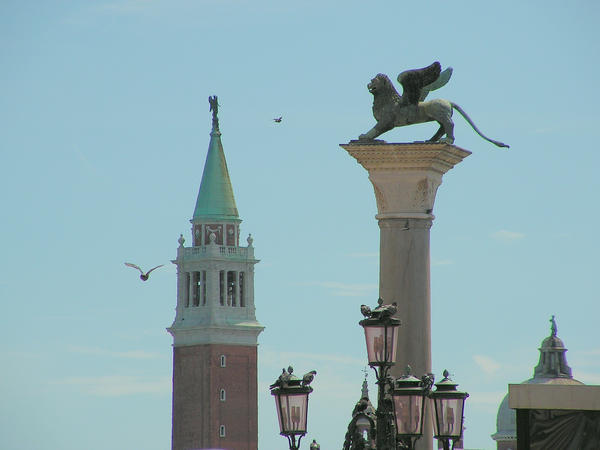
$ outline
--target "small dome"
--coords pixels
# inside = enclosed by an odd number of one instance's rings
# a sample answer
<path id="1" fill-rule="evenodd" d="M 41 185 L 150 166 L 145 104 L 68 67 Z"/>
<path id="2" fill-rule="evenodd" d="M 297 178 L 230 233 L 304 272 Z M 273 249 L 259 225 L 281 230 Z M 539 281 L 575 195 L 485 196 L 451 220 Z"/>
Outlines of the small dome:
<path id="1" fill-rule="evenodd" d="M 571 369 L 567 363 L 565 354 L 567 350 L 564 345 L 563 341 L 557 337 L 557 326 L 553 315 L 551 321 L 551 335 L 543 339 L 540 350 L 540 359 L 537 366 L 534 369 L 534 376 L 520 384 L 539 384 L 562 385 L 581 385 L 584 383 L 572 378 Z M 497 432 L 490 436 L 496 441 L 516 441 L 516 411 L 509 407 L 507 394 L 502 401 L 499 407 L 497 417 Z"/>
<path id="2" fill-rule="evenodd" d="M 565 349 L 564 344 L 562 340 L 556 336 L 549 336 L 543 340 L 541 347 L 541 349 Z"/>

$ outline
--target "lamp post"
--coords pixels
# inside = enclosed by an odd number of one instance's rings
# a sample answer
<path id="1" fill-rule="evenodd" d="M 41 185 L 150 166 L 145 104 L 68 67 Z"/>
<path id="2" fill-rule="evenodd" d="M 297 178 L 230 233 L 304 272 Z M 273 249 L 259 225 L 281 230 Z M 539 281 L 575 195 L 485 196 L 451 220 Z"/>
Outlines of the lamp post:
<path id="1" fill-rule="evenodd" d="M 376 412 L 377 422 L 376 449 L 381 450 L 396 450 L 396 431 L 393 404 L 390 392 L 393 388 L 393 381 L 389 374 L 389 369 L 395 364 L 398 329 L 400 325 L 400 320 L 393 317 L 397 310 L 396 304 L 388 305 L 383 305 L 383 300 L 379 298 L 377 307 L 372 310 L 365 305 L 361 305 L 361 311 L 365 318 L 358 323 L 364 328 L 369 365 L 374 370 L 376 375 L 378 388 L 378 404 Z"/>
<path id="2" fill-rule="evenodd" d="M 436 390 L 429 395 L 434 404 L 434 437 L 442 441 L 444 450 L 450 450 L 450 446 L 449 441 L 452 440 L 452 449 L 462 435 L 464 416 L 464 403 L 469 394 L 457 390 L 457 384 L 450 380 L 448 371 L 446 369 L 443 373 L 444 379 L 435 384 Z"/>
<path id="3" fill-rule="evenodd" d="M 405 375 L 397 379 L 392 393 L 394 404 L 396 425 L 397 441 L 398 448 L 413 450 L 415 442 L 422 436 L 427 397 L 431 389 L 433 382 L 433 374 L 423 376 L 421 380 L 411 375 L 411 369 L 408 365 Z"/>
<path id="4" fill-rule="evenodd" d="M 369 365 L 375 371 L 378 387 L 378 400 L 375 418 L 366 413 L 368 398 L 363 398 L 356 406 L 343 449 L 357 448 L 374 448 L 378 450 L 413 450 L 415 442 L 423 435 L 423 427 L 427 398 L 431 398 L 434 405 L 434 437 L 442 442 L 444 450 L 450 450 L 450 439 L 454 444 L 462 437 L 464 404 L 469 394 L 456 390 L 457 384 L 450 380 L 448 370 L 443 371 L 444 379 L 436 384 L 436 391 L 431 391 L 434 380 L 433 374 L 427 374 L 418 379 L 411 374 L 410 365 L 402 377 L 395 380 L 389 375 L 390 368 L 395 365 L 397 339 L 400 320 L 393 317 L 397 310 L 396 303 L 385 305 L 380 297 L 377 307 L 372 310 L 366 305 L 361 305 L 361 312 L 365 318 L 358 323 L 364 328 Z M 281 436 L 287 437 L 290 450 L 298 450 L 302 438 L 307 431 L 308 398 L 313 389 L 308 385 L 313 381 L 316 371 L 307 372 L 301 379 L 293 375 L 293 369 L 290 365 L 269 388 L 275 400 Z M 320 448 L 314 439 L 310 450 Z M 376 446 L 372 447 L 372 436 Z"/>
<path id="5" fill-rule="evenodd" d="M 270 388 L 275 400 L 280 430 L 280 435 L 285 436 L 288 440 L 289 450 L 298 450 L 302 437 L 306 434 L 307 428 L 308 396 L 314 390 L 309 385 L 317 374 L 314 370 L 304 375 L 302 379 L 293 375 L 293 369 L 290 365 L 287 370 L 283 369 L 282 373 Z"/>

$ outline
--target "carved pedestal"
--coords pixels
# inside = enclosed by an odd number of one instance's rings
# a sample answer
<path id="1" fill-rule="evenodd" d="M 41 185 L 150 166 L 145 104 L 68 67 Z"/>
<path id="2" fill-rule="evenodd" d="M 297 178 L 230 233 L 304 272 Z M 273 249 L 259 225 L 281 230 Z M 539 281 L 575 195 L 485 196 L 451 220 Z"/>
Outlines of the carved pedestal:
<path id="1" fill-rule="evenodd" d="M 378 211 L 377 217 L 380 229 L 380 277 L 379 288 L 380 296 L 386 304 L 397 302 L 398 306 L 397 316 L 402 322 L 399 332 L 396 366 L 392 370 L 392 375 L 399 378 L 408 364 L 414 374 L 418 377 L 431 371 L 430 255 L 430 229 L 434 217 L 432 213 L 437 190 L 445 173 L 468 156 L 470 152 L 455 146 L 443 143 L 428 143 L 390 144 L 380 141 L 355 141 L 341 146 L 367 170 L 374 188 Z M 418 441 L 418 448 L 431 449 L 431 439 L 424 438 Z M 426 423 L 425 436 L 432 436 L 431 423 Z"/>

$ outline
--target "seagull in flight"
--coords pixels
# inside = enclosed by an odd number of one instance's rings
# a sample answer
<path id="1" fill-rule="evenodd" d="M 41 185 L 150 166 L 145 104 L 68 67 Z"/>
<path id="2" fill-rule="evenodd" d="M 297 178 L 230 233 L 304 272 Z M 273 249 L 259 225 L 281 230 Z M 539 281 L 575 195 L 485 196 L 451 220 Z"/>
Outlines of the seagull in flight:
<path id="1" fill-rule="evenodd" d="M 149 270 L 148 272 L 144 273 L 142 269 L 138 266 L 134 264 L 126 262 L 124 264 L 129 267 L 134 268 L 140 271 L 140 279 L 143 281 L 147 281 L 151 272 L 156 269 L 165 265 L 162 264 L 157 266 Z"/>
<path id="2" fill-rule="evenodd" d="M 281 116 L 277 118 L 272 119 L 275 121 L 273 122 L 280 123 L 282 122 L 282 116 Z"/>

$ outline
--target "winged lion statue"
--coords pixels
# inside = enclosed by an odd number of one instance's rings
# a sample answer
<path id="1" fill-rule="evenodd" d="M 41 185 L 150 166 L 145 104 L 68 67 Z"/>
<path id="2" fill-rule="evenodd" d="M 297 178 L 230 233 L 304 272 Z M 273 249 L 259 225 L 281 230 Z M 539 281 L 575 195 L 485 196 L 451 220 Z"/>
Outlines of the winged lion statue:
<path id="1" fill-rule="evenodd" d="M 458 111 L 476 132 L 484 139 L 499 147 L 510 147 L 506 144 L 489 138 L 482 133 L 462 108 L 454 102 L 442 99 L 424 101 L 429 92 L 443 87 L 449 80 L 452 74 L 452 68 L 448 68 L 442 71 L 440 63 L 436 62 L 424 68 L 404 71 L 398 75 L 397 79 L 403 88 L 403 94 L 399 95 L 389 78 L 384 74 L 379 74 L 374 77 L 367 86 L 374 97 L 373 104 L 373 114 L 377 122 L 371 130 L 359 136 L 359 140 L 372 140 L 384 133 L 396 127 L 433 121 L 439 122 L 440 128 L 428 142 L 446 142 L 452 144 L 454 140 L 454 123 L 452 119 L 453 110 Z"/>

